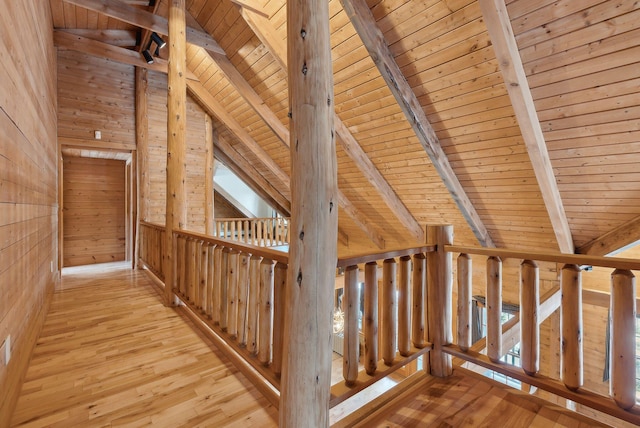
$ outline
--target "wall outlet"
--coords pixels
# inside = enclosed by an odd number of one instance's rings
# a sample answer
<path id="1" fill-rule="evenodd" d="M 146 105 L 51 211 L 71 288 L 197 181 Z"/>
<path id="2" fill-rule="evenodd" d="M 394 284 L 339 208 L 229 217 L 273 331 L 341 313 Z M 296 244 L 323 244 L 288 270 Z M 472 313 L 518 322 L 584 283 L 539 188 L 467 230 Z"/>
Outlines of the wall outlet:
<path id="1" fill-rule="evenodd" d="M 94 132 L 94 136 L 96 140 L 100 140 L 101 138 L 101 131 L 99 130 L 95 130 Z"/>
<path id="2" fill-rule="evenodd" d="M 7 366 L 11 356 L 11 337 L 9 334 L 1 345 L 0 343 L 0 358 L 2 361 L 3 365 Z"/>

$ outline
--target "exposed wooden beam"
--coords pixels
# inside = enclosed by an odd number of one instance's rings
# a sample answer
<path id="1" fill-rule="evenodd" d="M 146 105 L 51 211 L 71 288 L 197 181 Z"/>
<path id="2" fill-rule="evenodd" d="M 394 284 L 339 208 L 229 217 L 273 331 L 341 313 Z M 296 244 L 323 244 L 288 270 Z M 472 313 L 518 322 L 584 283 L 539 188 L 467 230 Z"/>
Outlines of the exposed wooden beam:
<path id="1" fill-rule="evenodd" d="M 344 150 L 379 194 L 396 217 L 418 242 L 423 243 L 425 238 L 424 230 L 397 195 L 391 186 L 379 171 L 335 112 L 334 113 L 334 126 L 340 143 Z M 279 64 L 283 71 L 287 72 L 287 53 L 284 41 L 276 36 L 275 30 L 269 20 L 262 14 L 256 12 L 252 9 L 241 7 L 241 14 L 247 23 L 261 41 L 270 51 L 275 59 Z"/>
<path id="2" fill-rule="evenodd" d="M 243 156 L 239 154 L 223 136 L 219 135 L 215 147 L 215 157 L 219 159 L 259 195 L 285 217 L 290 217 L 290 201 L 277 189 L 262 176 L 255 169 Z"/>
<path id="3" fill-rule="evenodd" d="M 341 0 L 342 5 L 374 62 L 413 129 L 420 142 L 449 192 L 481 245 L 487 247 L 495 247 L 488 231 L 453 170 L 428 119 L 420 103 L 402 73 L 386 43 L 384 36 L 378 27 L 374 18 L 365 0 Z"/>
<path id="4" fill-rule="evenodd" d="M 90 39 L 120 47 L 132 47 L 136 45 L 137 40 L 135 31 L 129 30 L 91 29 L 65 29 L 67 32 Z"/>
<path id="5" fill-rule="evenodd" d="M 628 221 L 595 239 L 577 248 L 575 253 L 584 254 L 599 256 L 605 256 L 618 251 L 640 240 L 640 215 Z"/>
<path id="6" fill-rule="evenodd" d="M 528 152 L 557 241 L 560 251 L 564 253 L 574 253 L 574 246 L 571 232 L 551 164 L 545 141 L 514 35 L 504 0 L 479 0 L 480 5 L 484 18 L 508 93 Z"/>
<path id="7" fill-rule="evenodd" d="M 265 165 L 281 182 L 285 186 L 287 190 L 290 188 L 290 180 L 288 176 L 259 145 L 249 134 L 224 108 L 207 90 L 201 83 L 193 82 L 189 81 L 188 86 L 191 93 L 209 113 L 215 116 L 253 153 L 262 161 Z M 338 198 L 340 205 L 352 219 L 367 235 L 379 248 L 384 248 L 384 241 L 378 227 L 374 224 L 365 222 L 363 215 L 357 209 L 339 189 L 338 191 Z"/>
<path id="8" fill-rule="evenodd" d="M 76 51 L 121 63 L 131 65 L 156 71 L 167 74 L 168 70 L 168 62 L 160 58 L 155 58 L 153 63 L 149 64 L 142 58 L 140 54 L 134 51 L 87 38 L 82 36 L 70 33 L 64 30 L 54 30 L 54 43 L 58 48 Z M 197 80 L 196 76 L 190 71 L 187 71 L 187 78 L 190 80 Z"/>
<path id="9" fill-rule="evenodd" d="M 67 3 L 75 5 L 145 29 L 159 33 L 163 35 L 168 35 L 169 31 L 168 20 L 145 10 L 137 8 L 119 0 L 63 0 Z M 224 54 L 224 52 L 211 36 L 204 32 L 188 27 L 185 28 L 187 42 L 204 48 L 210 51 Z"/>
<path id="10" fill-rule="evenodd" d="M 190 92 L 210 114 L 214 115 L 222 123 L 271 171 L 286 188 L 289 188 L 290 181 L 289 177 L 280 167 L 262 148 L 250 135 L 224 108 L 209 92 L 200 82 L 189 82 L 188 87 Z"/>

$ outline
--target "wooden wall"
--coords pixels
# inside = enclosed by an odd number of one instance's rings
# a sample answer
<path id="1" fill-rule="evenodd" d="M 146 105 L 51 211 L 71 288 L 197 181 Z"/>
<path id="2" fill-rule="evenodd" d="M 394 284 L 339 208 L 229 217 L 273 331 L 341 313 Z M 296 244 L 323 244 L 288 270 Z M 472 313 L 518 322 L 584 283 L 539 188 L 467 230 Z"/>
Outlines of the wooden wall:
<path id="1" fill-rule="evenodd" d="M 214 218 L 242 218 L 247 217 L 239 210 L 225 198 L 221 194 L 216 191 L 214 201 Z"/>
<path id="2" fill-rule="evenodd" d="M 135 110 L 134 87 L 134 67 L 72 51 L 60 50 L 58 56 L 58 133 L 60 143 L 70 145 L 100 149 L 135 150 Z M 101 131 L 101 140 L 94 139 L 95 131 Z"/>
<path id="3" fill-rule="evenodd" d="M 8 366 L 0 365 L 0 427 L 7 426 L 24 377 L 31 352 L 46 313 L 51 294 L 59 278 L 57 247 L 57 167 L 58 163 L 56 139 L 56 59 L 52 35 L 49 3 L 45 0 L 27 1 L 0 0 L 0 95 L 0 296 L 0 344 L 10 335 L 12 354 Z"/>
<path id="4" fill-rule="evenodd" d="M 125 260 L 125 162 L 117 160 L 71 157 L 65 157 L 63 171 L 63 203 L 64 259 L 63 266 L 74 266 Z"/>
<path id="5" fill-rule="evenodd" d="M 140 156 L 148 156 L 150 188 L 150 194 L 147 202 L 149 206 L 149 217 L 148 221 L 163 224 L 165 220 L 166 169 L 167 95 L 167 80 L 166 75 L 150 71 L 148 75 L 148 96 L 149 154 L 139 153 Z M 205 120 L 206 114 L 192 98 L 187 97 L 187 152 L 186 156 L 187 168 L 187 208 L 188 212 L 187 227 L 191 231 L 205 232 L 205 170 L 206 166 L 205 127 Z"/>

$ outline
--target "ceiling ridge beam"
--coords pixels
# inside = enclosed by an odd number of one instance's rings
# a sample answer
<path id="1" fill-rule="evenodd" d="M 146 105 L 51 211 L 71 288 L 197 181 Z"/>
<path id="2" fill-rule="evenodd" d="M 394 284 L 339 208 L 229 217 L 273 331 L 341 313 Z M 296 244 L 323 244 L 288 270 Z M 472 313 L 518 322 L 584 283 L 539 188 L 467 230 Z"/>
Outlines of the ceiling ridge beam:
<path id="1" fill-rule="evenodd" d="M 341 4 L 372 59 L 407 119 L 447 189 L 481 245 L 487 247 L 496 247 L 487 229 L 452 168 L 436 134 L 426 116 L 422 107 L 395 60 L 365 0 L 341 0 Z"/>
<path id="2" fill-rule="evenodd" d="M 164 35 L 168 35 L 168 20 L 165 18 L 145 10 L 134 7 L 120 0 L 64 0 L 64 2 L 78 6 L 145 29 L 159 33 Z M 187 42 L 204 48 L 210 51 L 225 54 L 219 44 L 207 33 L 187 26 L 186 31 L 186 38 Z"/>
<path id="3" fill-rule="evenodd" d="M 424 242 L 425 238 L 424 229 L 411 213 L 388 182 L 380 172 L 336 113 L 334 111 L 334 126 L 337 134 L 337 138 L 344 150 L 360 170 L 368 181 L 377 191 L 385 203 L 400 222 L 411 234 L 417 242 Z M 241 14 L 251 29 L 271 53 L 274 58 L 279 64 L 282 70 L 287 74 L 286 51 L 285 42 L 274 37 L 275 32 L 266 16 L 253 9 L 246 9 L 240 2 L 236 2 L 240 6 Z"/>
<path id="4" fill-rule="evenodd" d="M 599 237 L 575 249 L 577 254 L 583 254 L 599 256 L 606 256 L 616 252 L 640 240 L 640 215 L 605 233 Z"/>
<path id="5" fill-rule="evenodd" d="M 217 101 L 200 82 L 187 81 L 187 85 L 190 92 L 209 113 L 217 118 L 222 123 L 253 153 L 262 161 L 265 165 L 282 183 L 289 191 L 290 187 L 290 178 L 248 133 Z M 364 218 L 357 208 L 349 201 L 342 191 L 338 190 L 338 196 L 339 204 L 352 219 L 379 248 L 384 248 L 385 244 L 381 234 L 377 226 L 371 222 L 366 223 L 361 219 Z"/>
<path id="6" fill-rule="evenodd" d="M 493 47 L 522 135 L 556 238 L 560 251 L 564 253 L 574 253 L 573 239 L 553 170 L 527 78 L 522 62 L 504 0 L 479 0 L 480 6 Z"/>

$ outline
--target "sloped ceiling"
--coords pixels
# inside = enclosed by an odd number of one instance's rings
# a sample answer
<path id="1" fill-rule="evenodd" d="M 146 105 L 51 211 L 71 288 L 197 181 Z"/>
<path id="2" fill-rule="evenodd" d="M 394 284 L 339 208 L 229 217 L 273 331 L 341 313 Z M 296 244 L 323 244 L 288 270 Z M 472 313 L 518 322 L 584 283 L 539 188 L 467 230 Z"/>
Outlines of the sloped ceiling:
<path id="1" fill-rule="evenodd" d="M 339 245 L 340 255 L 422 242 L 419 228 L 428 223 L 452 223 L 456 229 L 455 242 L 462 244 L 566 251 L 570 247 L 598 253 L 587 244 L 623 226 L 637 236 L 640 210 L 640 174 L 638 167 L 640 140 L 640 3 L 632 1 L 550 1 L 396 0 L 369 0 L 365 3 L 382 38 L 377 39 L 379 52 L 386 52 L 401 74 L 395 85 L 406 89 L 400 104 L 365 46 L 367 34 L 357 32 L 340 0 L 329 0 L 337 131 L 338 185 L 344 196 L 340 217 L 340 230 L 349 237 Z M 190 26 L 207 32 L 227 54 L 224 58 L 191 44 L 187 51 L 187 65 L 198 81 L 190 85 L 193 95 L 213 114 L 226 158 L 242 157 L 285 198 L 289 198 L 288 105 L 286 58 L 286 6 L 284 0 L 186 0 Z M 122 3 L 112 0 L 74 2 L 51 0 L 54 28 L 126 48 L 126 35 L 134 31 L 142 42 L 148 37 L 139 27 L 88 9 Z M 434 133 L 426 144 L 411 125 L 420 115 Z M 166 0 L 156 3 L 124 2 L 166 17 Z M 632 237 L 619 232 L 609 245 L 625 246 Z M 408 121 L 406 111 L 413 98 L 419 107 Z M 497 34 L 510 23 L 513 33 Z M 483 228 L 490 239 L 479 242 Z"/>

